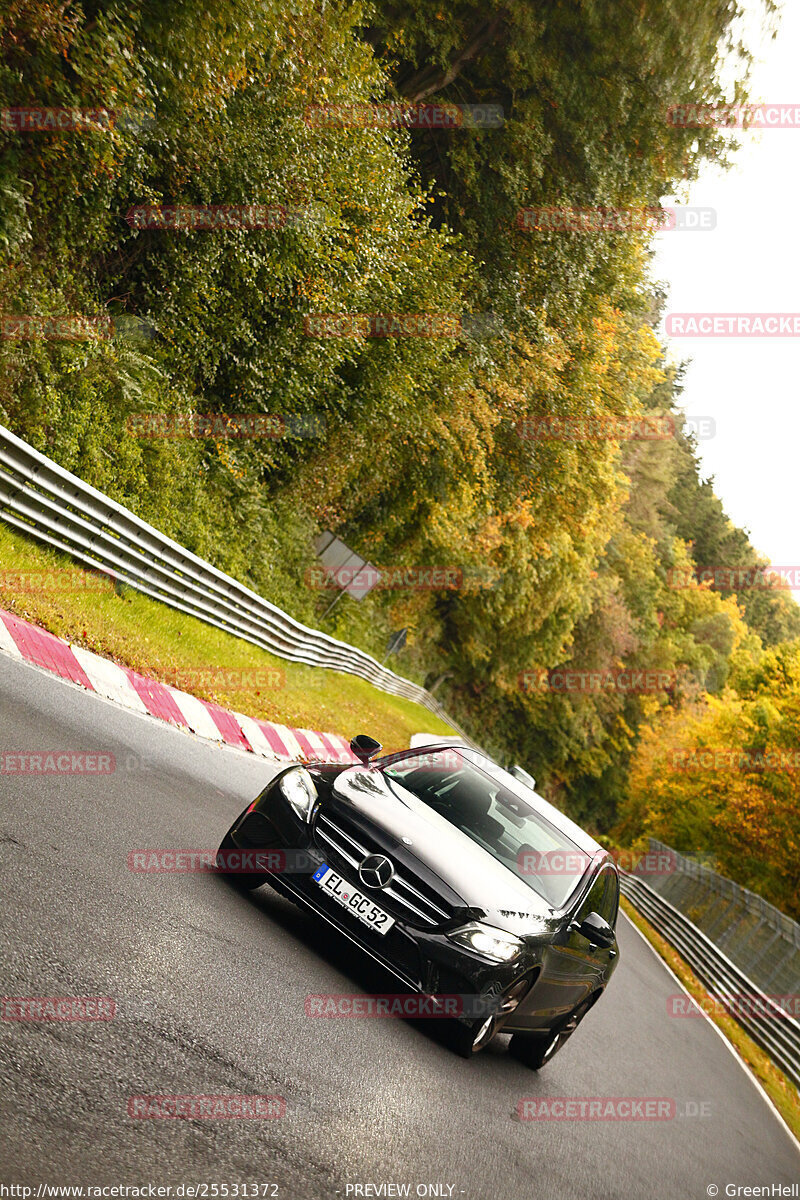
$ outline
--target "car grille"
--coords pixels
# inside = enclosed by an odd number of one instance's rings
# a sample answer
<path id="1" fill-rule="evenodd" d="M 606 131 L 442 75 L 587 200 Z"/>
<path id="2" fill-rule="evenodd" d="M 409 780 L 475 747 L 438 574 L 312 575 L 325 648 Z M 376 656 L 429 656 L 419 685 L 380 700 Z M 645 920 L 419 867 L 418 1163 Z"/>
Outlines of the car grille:
<path id="1" fill-rule="evenodd" d="M 379 889 L 368 889 L 368 894 L 390 898 L 396 909 L 410 924 L 433 928 L 451 919 L 452 915 L 441 898 L 433 899 L 430 888 L 414 876 L 412 882 L 405 871 L 399 870 L 393 859 L 395 874 L 389 885 Z M 364 832 L 348 825 L 338 814 L 335 820 L 322 811 L 317 818 L 315 836 L 323 850 L 333 849 L 337 856 L 357 871 L 363 859 L 372 854 L 386 854 L 385 850 L 376 843 L 368 844 L 370 840 Z"/>

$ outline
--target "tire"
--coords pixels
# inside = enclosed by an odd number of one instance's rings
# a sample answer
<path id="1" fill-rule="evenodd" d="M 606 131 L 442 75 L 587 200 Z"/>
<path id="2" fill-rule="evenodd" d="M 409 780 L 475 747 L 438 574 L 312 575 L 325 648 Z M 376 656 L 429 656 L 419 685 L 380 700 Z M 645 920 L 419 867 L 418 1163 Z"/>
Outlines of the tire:
<path id="1" fill-rule="evenodd" d="M 452 1039 L 453 1047 L 460 1056 L 468 1059 L 473 1057 L 487 1046 L 501 1030 L 524 995 L 531 987 L 531 979 L 527 977 L 512 985 L 502 996 L 500 1005 L 497 1012 L 465 1024 L 452 1021 Z"/>
<path id="2" fill-rule="evenodd" d="M 509 1053 L 524 1065 L 534 1070 L 539 1070 L 550 1062 L 556 1054 L 569 1039 L 586 1013 L 601 993 L 598 991 L 586 1001 L 577 1006 L 562 1025 L 543 1034 L 516 1034 L 512 1037 L 509 1047 Z"/>
<path id="3" fill-rule="evenodd" d="M 229 884 L 239 890 L 247 891 L 254 890 L 267 881 L 268 873 L 264 872 L 242 873 L 228 870 L 225 861 L 224 856 L 227 851 L 236 851 L 240 849 L 234 842 L 229 831 L 223 839 L 220 845 L 216 862 L 218 872 L 224 877 Z"/>

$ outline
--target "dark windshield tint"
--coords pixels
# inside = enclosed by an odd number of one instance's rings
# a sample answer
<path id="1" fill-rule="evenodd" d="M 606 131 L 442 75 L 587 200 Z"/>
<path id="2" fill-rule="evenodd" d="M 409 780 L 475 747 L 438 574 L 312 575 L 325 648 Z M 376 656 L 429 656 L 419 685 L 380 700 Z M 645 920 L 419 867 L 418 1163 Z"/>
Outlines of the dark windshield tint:
<path id="1" fill-rule="evenodd" d="M 589 866 L 592 859 L 533 809 L 524 794 L 524 785 L 513 789 L 504 785 L 500 778 L 486 773 L 470 762 L 456 748 L 449 748 L 389 759 L 381 768 L 386 778 L 397 782 L 431 807 L 523 880 L 555 909 L 563 905 Z"/>

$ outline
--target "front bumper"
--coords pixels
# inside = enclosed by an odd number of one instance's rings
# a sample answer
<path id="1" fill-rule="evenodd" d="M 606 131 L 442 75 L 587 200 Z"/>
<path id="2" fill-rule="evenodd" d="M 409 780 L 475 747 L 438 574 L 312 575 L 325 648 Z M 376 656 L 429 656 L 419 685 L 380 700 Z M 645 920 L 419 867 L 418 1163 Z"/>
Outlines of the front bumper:
<path id="1" fill-rule="evenodd" d="M 474 998 L 488 998 L 504 991 L 524 975 L 538 972 L 541 960 L 541 949 L 527 947 L 510 963 L 496 963 L 453 943 L 440 930 L 415 928 L 391 910 L 395 923 L 385 935 L 374 932 L 329 896 L 313 879 L 313 872 L 330 858 L 312 842 L 311 830 L 281 806 L 271 804 L 268 810 L 250 808 L 231 829 L 232 840 L 241 849 L 265 849 L 287 851 L 287 864 L 294 869 L 269 871 L 268 881 L 275 890 L 314 914 L 354 944 L 407 988 L 425 995 L 463 997 L 468 1020 L 473 1007 L 479 1010 L 481 1001 Z M 333 868 L 355 888 L 366 891 L 354 874 L 337 862 Z M 370 892 L 377 904 L 381 904 L 380 891 Z M 303 870 L 299 869 L 295 855 L 299 855 Z"/>

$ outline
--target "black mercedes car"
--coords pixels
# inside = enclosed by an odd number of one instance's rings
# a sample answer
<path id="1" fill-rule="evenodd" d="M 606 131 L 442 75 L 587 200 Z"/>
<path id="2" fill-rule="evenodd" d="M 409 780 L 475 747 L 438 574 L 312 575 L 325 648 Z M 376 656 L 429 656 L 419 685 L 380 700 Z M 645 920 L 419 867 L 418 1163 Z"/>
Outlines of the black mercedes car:
<path id="1" fill-rule="evenodd" d="M 379 757 L 381 744 L 362 734 L 350 743 L 360 765 L 311 764 L 283 769 L 236 820 L 219 848 L 218 867 L 234 885 L 250 889 L 267 883 L 349 939 L 390 972 L 407 990 L 428 997 L 449 1016 L 457 1049 L 467 1058 L 482 1049 L 501 1029 L 512 1034 L 510 1053 L 535 1070 L 550 1060 L 605 990 L 618 959 L 615 931 L 620 884 L 615 863 L 603 848 L 526 784 L 471 747 L 436 745 Z"/>

